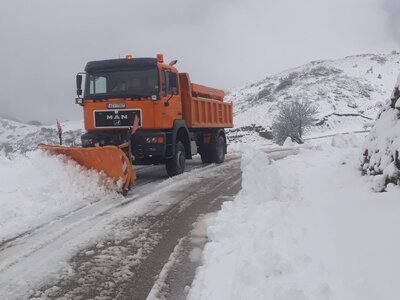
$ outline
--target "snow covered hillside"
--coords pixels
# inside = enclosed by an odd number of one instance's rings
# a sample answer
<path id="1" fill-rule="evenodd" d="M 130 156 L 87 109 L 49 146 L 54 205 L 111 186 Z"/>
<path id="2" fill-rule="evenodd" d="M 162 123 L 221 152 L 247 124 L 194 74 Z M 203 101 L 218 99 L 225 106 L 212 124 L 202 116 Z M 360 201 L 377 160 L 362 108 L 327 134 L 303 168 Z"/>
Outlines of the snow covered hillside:
<path id="1" fill-rule="evenodd" d="M 338 136 L 326 142 L 318 140 L 312 149 L 301 149 L 299 154 L 272 163 L 266 154 L 256 149 L 245 149 L 242 159 L 242 189 L 234 201 L 225 203 L 208 230 L 209 241 L 203 250 L 202 264 L 198 270 L 188 298 L 192 300 L 257 299 L 298 300 L 357 300 L 398 299 L 400 292 L 398 281 L 400 274 L 399 240 L 400 230 L 400 205 L 399 198 L 400 188 L 392 185 L 386 193 L 375 193 L 369 187 L 367 178 L 360 175 L 358 161 L 362 139 L 357 135 Z"/>
<path id="2" fill-rule="evenodd" d="M 363 148 L 362 167 L 363 172 L 368 175 L 372 175 L 372 187 L 377 191 L 383 191 L 389 183 L 400 184 L 400 156 L 399 158 L 400 147 L 400 74 L 397 83 L 392 94 L 391 99 L 387 101 L 384 108 L 380 113 L 379 117 L 370 133 L 366 138 Z"/>
<path id="3" fill-rule="evenodd" d="M 16 152 L 25 153 L 25 152 L 37 149 L 37 144 L 42 143 L 57 144 L 59 143 L 56 125 L 49 126 L 35 125 L 31 125 L 18 122 L 8 119 L 0 117 L 0 151 L 4 151 L 5 153 Z M 69 121 L 61 123 L 63 130 L 63 139 L 65 144 L 68 145 L 80 144 L 80 137 L 83 132 L 83 123 L 80 121 Z"/>
<path id="4" fill-rule="evenodd" d="M 230 136 L 238 136 L 242 132 L 251 131 L 251 127 L 258 126 L 258 132 L 268 131 L 280 102 L 292 99 L 309 100 L 317 104 L 319 111 L 314 132 L 336 132 L 356 130 L 362 130 L 365 123 L 375 119 L 385 100 L 389 98 L 392 88 L 400 69 L 400 53 L 393 52 L 393 54 L 385 55 L 368 54 L 364 55 L 352 56 L 337 60 L 317 61 L 268 77 L 258 82 L 233 90 L 227 95 L 226 100 L 234 102 L 234 122 L 235 128 Z"/>

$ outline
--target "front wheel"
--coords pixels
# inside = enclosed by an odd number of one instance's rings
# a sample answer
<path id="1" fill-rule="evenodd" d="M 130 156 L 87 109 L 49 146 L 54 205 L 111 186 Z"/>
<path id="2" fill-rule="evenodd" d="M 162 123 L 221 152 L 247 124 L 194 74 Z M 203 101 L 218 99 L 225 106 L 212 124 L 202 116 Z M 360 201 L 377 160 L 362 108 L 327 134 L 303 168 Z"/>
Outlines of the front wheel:
<path id="1" fill-rule="evenodd" d="M 178 141 L 176 144 L 175 148 L 175 152 L 172 158 L 166 161 L 166 169 L 168 176 L 172 177 L 183 173 L 185 169 L 186 156 L 185 151 L 184 144 L 183 146 L 182 142 Z"/>

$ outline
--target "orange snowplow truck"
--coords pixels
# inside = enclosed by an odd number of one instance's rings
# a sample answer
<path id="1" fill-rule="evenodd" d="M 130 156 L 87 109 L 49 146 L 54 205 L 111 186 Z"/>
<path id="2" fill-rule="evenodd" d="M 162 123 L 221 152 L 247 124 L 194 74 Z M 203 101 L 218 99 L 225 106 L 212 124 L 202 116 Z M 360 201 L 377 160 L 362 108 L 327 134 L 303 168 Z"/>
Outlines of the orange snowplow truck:
<path id="1" fill-rule="evenodd" d="M 157 54 L 156 58 L 134 58 L 129 54 L 127 58 L 88 62 L 84 72 L 77 75 L 77 103 L 83 107 L 84 115 L 84 125 L 87 132 L 81 138 L 82 150 L 74 148 L 71 152 L 80 152 L 89 147 L 92 153 L 81 159 L 80 164 L 91 166 L 84 161 L 89 161 L 104 147 L 114 146 L 122 150 L 132 164 L 142 165 L 155 164 L 165 164 L 169 177 L 184 173 L 186 159 L 190 159 L 199 152 L 203 163 L 223 163 L 227 149 L 227 141 L 224 128 L 231 128 L 233 124 L 232 103 L 223 103 L 224 91 L 191 83 L 188 73 L 179 73 L 175 67 L 176 61 L 165 64 L 163 54 Z M 41 145 L 44 149 L 68 147 L 49 146 Z M 84 94 L 81 87 L 85 75 Z M 53 149 L 57 154 L 63 151 Z M 101 169 L 101 161 L 96 169 Z M 69 155 L 76 160 L 75 155 Z"/>

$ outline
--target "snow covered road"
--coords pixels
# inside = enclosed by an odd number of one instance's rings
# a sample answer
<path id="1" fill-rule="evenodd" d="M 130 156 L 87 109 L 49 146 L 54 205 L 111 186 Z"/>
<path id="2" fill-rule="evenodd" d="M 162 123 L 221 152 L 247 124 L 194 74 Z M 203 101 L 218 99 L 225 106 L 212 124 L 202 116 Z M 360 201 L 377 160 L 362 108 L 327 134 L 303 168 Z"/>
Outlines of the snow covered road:
<path id="1" fill-rule="evenodd" d="M 101 295 L 106 299 L 113 299 L 122 293 L 128 298 L 133 295 L 143 298 L 152 288 L 156 278 L 179 240 L 192 230 L 192 224 L 201 214 L 217 210 L 223 200 L 230 199 L 240 188 L 240 172 L 238 156 L 231 156 L 224 164 L 203 166 L 198 159 L 188 163 L 188 172 L 180 176 L 167 179 L 162 166 L 137 167 L 137 171 L 140 179 L 131 194 L 125 200 L 112 192 L 109 198 L 87 203 L 62 215 L 58 214 L 55 218 L 51 219 L 49 215 L 36 226 L 25 226 L 28 230 L 15 232 L 13 237 L 10 232 L 0 245 L 0 293 L 4 299 L 23 299 L 29 297 L 47 298 L 64 296 L 68 299 L 79 297 L 88 298 Z M 227 198 L 218 196 L 228 193 Z M 138 283 L 132 287 L 132 281 Z"/>

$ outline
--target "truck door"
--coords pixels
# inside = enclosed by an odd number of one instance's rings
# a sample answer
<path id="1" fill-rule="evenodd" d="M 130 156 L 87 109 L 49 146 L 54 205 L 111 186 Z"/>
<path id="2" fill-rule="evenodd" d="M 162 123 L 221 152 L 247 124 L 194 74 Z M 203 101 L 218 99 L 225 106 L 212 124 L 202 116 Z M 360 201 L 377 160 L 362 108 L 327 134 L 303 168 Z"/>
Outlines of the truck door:
<path id="1" fill-rule="evenodd" d="M 161 96 L 162 108 L 161 117 L 159 121 L 159 128 L 172 128 L 174 120 L 182 119 L 182 106 L 179 91 L 178 78 L 178 74 L 167 69 L 163 69 L 161 72 Z"/>

